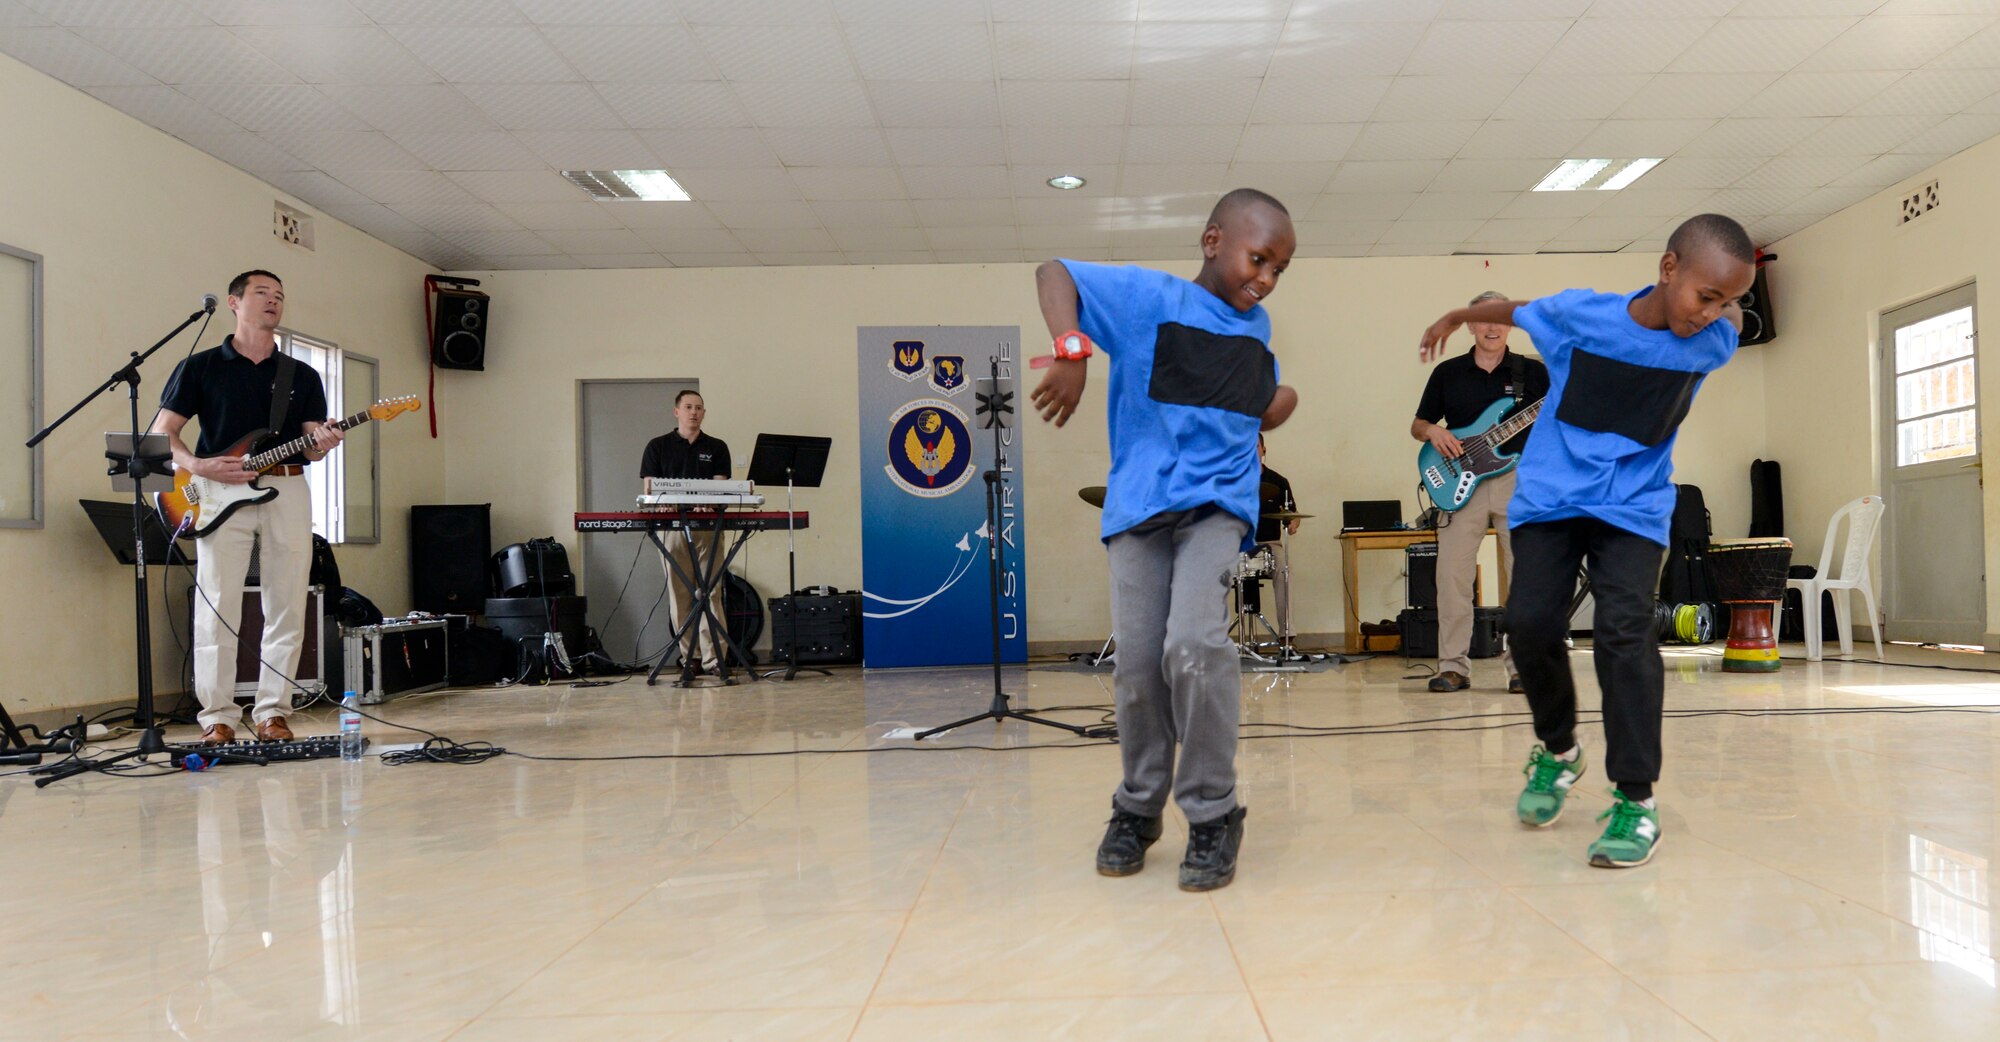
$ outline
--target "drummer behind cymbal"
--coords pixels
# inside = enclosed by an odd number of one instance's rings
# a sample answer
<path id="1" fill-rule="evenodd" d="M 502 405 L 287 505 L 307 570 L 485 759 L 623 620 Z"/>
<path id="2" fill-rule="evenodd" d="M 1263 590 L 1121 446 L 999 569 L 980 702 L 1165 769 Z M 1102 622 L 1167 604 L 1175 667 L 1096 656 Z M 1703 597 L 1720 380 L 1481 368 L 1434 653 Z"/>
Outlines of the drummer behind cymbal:
<path id="1" fill-rule="evenodd" d="M 1705 375 L 1724 366 L 1737 350 L 1741 299 L 1755 278 L 1755 248 L 1739 223 L 1722 215 L 1704 213 L 1678 226 L 1660 260 L 1658 284 L 1622 295 L 1575 289 L 1530 302 L 1490 301 L 1448 312 L 1423 334 L 1419 357 L 1432 362 L 1450 334 L 1465 322 L 1513 324 L 1531 336 L 1550 373 L 1550 391 L 1521 458 L 1509 514 L 1515 565 L 1506 616 L 1512 651 L 1532 711 L 1538 739 L 1523 770 L 1528 780 L 1516 803 L 1519 820 L 1532 827 L 1553 826 L 1587 764 L 1575 736 L 1576 694 L 1564 640 L 1579 567 L 1588 560 L 1595 601 L 1593 656 L 1602 696 L 1607 774 L 1615 785 L 1607 829 L 1588 851 L 1591 865 L 1628 868 L 1650 861 L 1661 835 L 1653 788 L 1661 766 L 1663 666 L 1654 638 L 1653 603 L 1676 494 L 1670 482 L 1675 435 Z"/>
<path id="2" fill-rule="evenodd" d="M 1292 626 L 1288 558 L 1284 535 L 1296 535 L 1301 522 L 1296 516 L 1281 520 L 1270 516 L 1279 513 L 1296 513 L 1297 507 L 1289 480 L 1268 465 L 1266 440 L 1260 431 L 1258 438 L 1258 454 L 1262 469 L 1260 489 L 1260 515 L 1255 537 L 1259 545 L 1267 548 L 1272 558 L 1271 582 L 1274 601 L 1274 619 L 1281 643 L 1287 645 L 1296 635 Z"/>

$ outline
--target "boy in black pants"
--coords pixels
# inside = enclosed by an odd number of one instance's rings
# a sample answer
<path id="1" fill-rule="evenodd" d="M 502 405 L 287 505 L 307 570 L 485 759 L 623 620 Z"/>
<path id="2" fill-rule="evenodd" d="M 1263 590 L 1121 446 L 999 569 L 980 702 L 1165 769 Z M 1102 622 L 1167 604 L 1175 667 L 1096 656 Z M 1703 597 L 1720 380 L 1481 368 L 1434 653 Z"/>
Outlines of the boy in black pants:
<path id="1" fill-rule="evenodd" d="M 1674 436 L 1706 374 L 1723 366 L 1737 349 L 1741 298 L 1754 281 L 1755 250 L 1740 224 L 1725 216 L 1704 213 L 1677 227 L 1660 262 L 1658 284 L 1623 296 L 1576 289 L 1526 303 L 1493 301 L 1451 311 L 1425 331 L 1419 354 L 1433 361 L 1449 334 L 1466 322 L 1507 322 L 1528 332 L 1547 364 L 1551 381 L 1548 399 L 1523 452 L 1509 516 L 1516 567 L 1506 613 L 1512 652 L 1532 710 L 1539 744 L 1531 751 L 1516 814 L 1525 825 L 1545 828 L 1559 819 L 1569 790 L 1587 766 L 1575 737 L 1576 695 L 1564 640 L 1579 566 L 1588 562 L 1595 602 L 1593 655 L 1602 695 L 1607 771 L 1615 787 L 1608 828 L 1588 850 L 1591 865 L 1628 868 L 1650 861 L 1661 837 L 1653 789 L 1661 764 L 1663 669 L 1653 634 L 1653 603 L 1675 498 L 1671 480 Z"/>

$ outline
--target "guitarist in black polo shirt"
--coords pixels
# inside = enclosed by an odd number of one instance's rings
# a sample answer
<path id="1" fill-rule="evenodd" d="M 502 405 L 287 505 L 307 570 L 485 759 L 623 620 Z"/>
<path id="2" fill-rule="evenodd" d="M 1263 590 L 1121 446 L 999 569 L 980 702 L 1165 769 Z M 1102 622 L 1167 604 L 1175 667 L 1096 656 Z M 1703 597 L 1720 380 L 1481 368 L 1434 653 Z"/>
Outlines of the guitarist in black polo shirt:
<path id="1" fill-rule="evenodd" d="M 1496 400 L 1514 398 L 1510 414 L 1543 398 L 1550 387 L 1549 374 L 1541 361 L 1511 352 L 1506 344 L 1513 326 L 1494 323 L 1467 323 L 1475 341 L 1468 353 L 1442 361 L 1432 370 L 1411 427 L 1412 438 L 1429 444 L 1448 460 L 1461 456 L 1460 436 L 1479 433 L 1468 429 Z M 1437 535 L 1438 671 L 1428 688 L 1439 693 L 1470 688 L 1470 645 L 1474 615 L 1473 592 L 1479 548 L 1488 526 L 1497 531 L 1500 570 L 1507 574 L 1513 565 L 1506 512 L 1516 483 L 1512 471 L 1483 480 L 1458 510 L 1440 515 Z M 1509 674 L 1508 691 L 1522 690 L 1510 656 L 1503 651 L 1502 662 Z M 1529 437 L 1525 430 L 1500 448 L 1505 453 L 1518 453 Z M 1474 298 L 1472 304 L 1509 298 L 1490 290 Z"/>

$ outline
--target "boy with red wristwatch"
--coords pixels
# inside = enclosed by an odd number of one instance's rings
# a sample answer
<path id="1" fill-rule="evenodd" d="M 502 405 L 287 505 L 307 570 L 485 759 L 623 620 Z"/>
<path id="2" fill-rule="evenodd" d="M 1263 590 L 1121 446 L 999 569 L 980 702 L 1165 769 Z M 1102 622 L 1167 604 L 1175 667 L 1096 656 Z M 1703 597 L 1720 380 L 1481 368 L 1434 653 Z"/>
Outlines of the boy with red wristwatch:
<path id="1" fill-rule="evenodd" d="M 1228 885 L 1234 876 L 1245 814 L 1237 795 L 1235 761 L 1240 705 L 1240 669 L 1221 603 L 1235 557 L 1250 548 L 1259 510 L 1257 432 L 1283 424 L 1297 404 L 1296 392 L 1278 384 L 1268 316 L 1262 306 L 1291 259 L 1296 240 L 1289 214 L 1278 200 L 1254 189 L 1236 189 L 1218 201 L 1200 238 L 1203 266 L 1193 282 L 1147 268 L 1052 260 L 1036 269 L 1039 303 L 1054 340 L 1052 355 L 1031 364 L 1050 369 L 1031 395 L 1043 418 L 1062 426 L 1077 408 L 1093 347 L 1111 358 L 1108 423 L 1112 458 L 1101 531 L 1110 559 L 1113 634 L 1118 644 L 1114 682 L 1123 776 L 1096 860 L 1100 874 L 1123 877 L 1142 870 L 1146 849 L 1162 835 L 1162 814 L 1170 794 L 1189 821 L 1189 841 L 1178 879 L 1182 890 L 1205 891 Z"/>

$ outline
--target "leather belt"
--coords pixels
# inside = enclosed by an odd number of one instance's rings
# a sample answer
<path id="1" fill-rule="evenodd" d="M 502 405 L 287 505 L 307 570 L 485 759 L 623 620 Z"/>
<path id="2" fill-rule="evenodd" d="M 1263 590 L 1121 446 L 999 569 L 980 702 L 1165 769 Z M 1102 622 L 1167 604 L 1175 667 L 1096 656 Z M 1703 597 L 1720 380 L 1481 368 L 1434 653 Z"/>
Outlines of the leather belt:
<path id="1" fill-rule="evenodd" d="M 302 465 L 278 465 L 268 469 L 264 473 L 270 476 L 300 476 L 304 474 L 306 468 Z"/>

